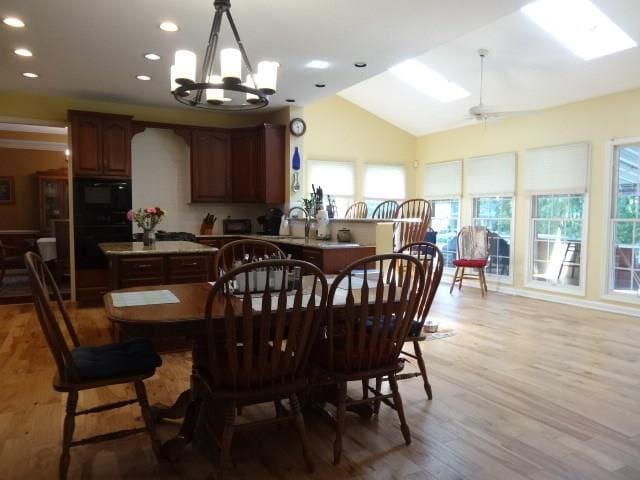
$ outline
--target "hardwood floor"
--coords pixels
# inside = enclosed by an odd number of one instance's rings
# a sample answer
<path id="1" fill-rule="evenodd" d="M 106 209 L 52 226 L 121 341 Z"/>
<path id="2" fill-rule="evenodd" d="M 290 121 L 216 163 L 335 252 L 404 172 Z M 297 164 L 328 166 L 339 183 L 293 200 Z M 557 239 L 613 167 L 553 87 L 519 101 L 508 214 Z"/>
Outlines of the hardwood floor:
<path id="1" fill-rule="evenodd" d="M 405 447 L 395 413 L 382 406 L 379 418 L 367 422 L 350 415 L 347 421 L 342 465 L 332 466 L 332 426 L 324 419 L 311 413 L 306 417 L 316 470 L 309 478 L 336 480 L 340 478 L 403 479 L 640 479 L 640 319 L 491 293 L 483 300 L 478 289 L 467 288 L 450 296 L 446 288 L 440 289 L 432 316 L 456 330 L 456 335 L 423 345 L 435 398 L 427 402 L 419 377 L 399 384 L 414 443 Z M 30 305 L 0 306 L 0 461 L 2 478 L 54 478 L 60 450 L 64 398 L 50 387 L 54 367 Z M 207 478 L 213 471 L 209 458 L 190 447 L 179 464 L 157 464 L 147 437 L 139 436 L 72 449 L 70 478 L 152 478 L 156 479 Z M 293 479 L 307 476 L 294 429 L 268 429 L 237 435 L 232 449 L 235 466 L 229 478 L 245 479 Z M 147 384 L 151 402 L 169 402 L 188 385 L 190 362 L 187 354 L 165 355 L 164 364 Z M 97 434 L 101 428 L 123 428 L 141 422 L 139 409 L 128 408 L 77 419 L 77 436 Z M 95 344 L 109 342 L 108 326 L 99 308 L 72 310 L 82 341 Z M 133 395 L 132 389 L 114 387 L 80 395 L 80 407 Z M 176 433 L 177 424 L 164 424 L 159 427 L 162 439 Z M 245 409 L 246 416 L 264 413 L 258 409 Z M 354 395 L 361 388 L 354 384 Z"/>

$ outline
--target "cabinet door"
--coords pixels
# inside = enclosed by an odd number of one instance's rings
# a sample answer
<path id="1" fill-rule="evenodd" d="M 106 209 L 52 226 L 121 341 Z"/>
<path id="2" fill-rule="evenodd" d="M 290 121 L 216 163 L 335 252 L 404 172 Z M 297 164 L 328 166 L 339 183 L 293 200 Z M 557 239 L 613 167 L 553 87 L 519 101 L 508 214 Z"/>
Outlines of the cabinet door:
<path id="1" fill-rule="evenodd" d="M 257 202 L 264 201 L 264 188 L 260 188 L 260 183 L 264 182 L 265 177 L 267 172 L 260 168 L 260 137 L 258 129 L 242 130 L 234 131 L 232 135 L 232 197 L 234 201 L 243 202 Z"/>
<path id="2" fill-rule="evenodd" d="M 284 150 L 285 136 L 285 130 L 284 126 L 278 125 L 265 125 L 262 130 L 262 137 L 261 170 L 268 174 L 264 176 L 264 180 L 261 186 L 262 190 L 262 196 L 261 201 L 268 203 L 283 203 L 285 200 L 285 166 L 287 161 Z"/>
<path id="3" fill-rule="evenodd" d="M 231 158 L 231 143 L 230 134 L 223 131 L 201 130 L 194 130 L 192 134 L 191 149 L 191 196 L 192 202 L 206 202 L 231 200 L 231 172 L 230 168 Z"/>
<path id="4" fill-rule="evenodd" d="M 131 123 L 129 119 L 109 118 L 102 119 L 102 158 L 103 174 L 108 176 L 123 177 L 130 177 L 131 173 Z"/>
<path id="5" fill-rule="evenodd" d="M 102 174 L 102 124 L 99 118 L 88 116 L 74 116 L 71 121 L 72 142 L 71 143 L 73 170 L 75 176 L 98 176 Z"/>

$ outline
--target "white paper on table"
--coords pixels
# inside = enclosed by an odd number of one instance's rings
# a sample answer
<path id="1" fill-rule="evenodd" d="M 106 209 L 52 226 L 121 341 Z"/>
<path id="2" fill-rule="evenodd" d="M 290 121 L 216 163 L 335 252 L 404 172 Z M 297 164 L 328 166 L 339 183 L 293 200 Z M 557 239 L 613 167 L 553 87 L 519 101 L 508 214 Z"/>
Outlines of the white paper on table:
<path id="1" fill-rule="evenodd" d="M 113 306 L 117 308 L 122 307 L 142 306 L 149 305 L 165 304 L 180 303 L 180 300 L 169 290 L 154 290 L 152 291 L 126 292 L 118 293 L 111 293 Z"/>

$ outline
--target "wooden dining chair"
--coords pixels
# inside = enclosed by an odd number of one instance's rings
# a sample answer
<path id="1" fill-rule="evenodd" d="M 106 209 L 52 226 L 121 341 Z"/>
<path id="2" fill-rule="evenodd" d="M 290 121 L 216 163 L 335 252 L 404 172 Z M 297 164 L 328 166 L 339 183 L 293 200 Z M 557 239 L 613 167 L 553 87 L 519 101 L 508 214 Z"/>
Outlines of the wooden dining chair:
<path id="1" fill-rule="evenodd" d="M 367 218 L 368 212 L 368 208 L 365 202 L 360 201 L 354 203 L 349 207 L 345 213 L 345 219 L 360 219 Z"/>
<path id="2" fill-rule="evenodd" d="M 215 408 L 204 408 L 213 416 L 214 430 L 220 431 L 220 474 L 222 475 L 229 463 L 232 438 L 236 430 L 283 422 L 293 422 L 299 435 L 305 462 L 309 471 L 313 469 L 302 413 L 297 394 L 307 387 L 306 365 L 326 307 L 328 289 L 326 278 L 318 268 L 310 263 L 296 260 L 266 260 L 262 262 L 244 265 L 225 274 L 215 283 L 208 297 L 205 310 L 206 353 L 208 374 L 196 374 L 195 381 L 204 386 L 205 398 Z M 276 415 L 272 418 L 251 423 L 236 423 L 236 413 L 239 407 L 274 401 Z M 265 290 L 258 294 L 252 294 L 247 290 L 234 296 L 233 286 L 249 283 L 250 275 L 262 273 L 271 281 L 265 283 Z M 288 289 L 286 271 L 300 267 L 305 282 Z M 282 399 L 289 399 L 290 414 L 286 414 L 280 403 Z M 214 303 L 217 311 L 224 311 L 224 318 L 213 318 Z M 237 303 L 240 298 L 242 306 L 238 310 Z"/>
<path id="3" fill-rule="evenodd" d="M 413 342 L 414 354 L 403 350 L 402 354 L 416 360 L 419 368 L 419 372 L 403 373 L 395 377 L 400 380 L 422 376 L 425 391 L 429 400 L 432 400 L 432 389 L 428 379 L 425 362 L 421 351 L 420 342 L 426 339 L 423 329 L 442 277 L 444 265 L 443 254 L 435 244 L 427 242 L 415 242 L 402 247 L 399 252 L 410 255 L 418 259 L 421 263 L 425 272 L 425 285 L 416 314 L 406 339 L 406 343 Z"/>
<path id="4" fill-rule="evenodd" d="M 57 366 L 57 374 L 53 381 L 54 390 L 68 393 L 63 430 L 63 442 L 59 465 L 59 478 L 66 478 L 70 460 L 70 448 L 123 437 L 144 432 L 149 434 L 154 452 L 158 460 L 162 458 L 160 446 L 143 381 L 154 375 L 155 368 L 161 365 L 161 358 L 157 355 L 148 339 L 132 339 L 122 343 L 90 347 L 81 345 L 52 274 L 40 257 L 31 251 L 24 256 L 31 283 L 36 312 L 43 334 Z M 73 440 L 76 416 L 101 412 L 125 406 L 135 403 L 140 405 L 145 427 L 115 431 L 78 440 Z M 115 402 L 77 411 L 79 391 L 133 382 L 137 398 Z"/>
<path id="5" fill-rule="evenodd" d="M 397 208 L 395 218 L 402 219 L 415 218 L 420 220 L 414 223 L 400 222 L 395 226 L 395 238 L 394 242 L 397 250 L 403 246 L 411 243 L 423 241 L 426 233 L 431 223 L 432 207 L 430 202 L 423 199 L 416 198 L 404 201 Z"/>
<path id="6" fill-rule="evenodd" d="M 372 218 L 377 219 L 391 219 L 395 218 L 396 212 L 398 205 L 395 200 L 387 200 L 377 205 L 372 214 Z"/>
<path id="7" fill-rule="evenodd" d="M 320 378 L 326 378 L 337 387 L 336 409 L 336 437 L 334 443 L 334 464 L 339 464 L 341 457 L 346 408 L 353 406 L 367 404 L 372 408 L 379 400 L 396 410 L 401 424 L 401 429 L 406 445 L 411 443 L 410 431 L 406 422 L 396 377 L 403 364 L 399 357 L 417 310 L 424 286 L 424 271 L 420 260 L 407 255 L 394 253 L 367 257 L 353 263 L 337 276 L 330 289 L 327 307 L 326 323 L 323 327 L 323 333 L 316 343 L 312 357 Z M 379 385 L 375 389 L 367 387 L 361 399 L 352 399 L 347 396 L 347 384 L 351 381 L 366 382 L 377 377 L 387 377 L 391 388 L 391 394 L 383 394 Z"/>
<path id="8" fill-rule="evenodd" d="M 488 232 L 487 228 L 483 226 L 464 226 L 457 235 L 457 258 L 452 262 L 456 268 L 450 289 L 451 294 L 457 282 L 459 290 L 461 290 L 462 282 L 464 278 L 478 279 L 480 284 L 481 294 L 484 297 L 488 292 L 485 274 L 485 268 L 488 262 L 490 248 Z M 475 270 L 478 273 L 465 273 L 465 269 Z"/>
<path id="9" fill-rule="evenodd" d="M 255 239 L 241 239 L 224 244 L 216 254 L 214 262 L 214 270 L 216 278 L 232 270 L 234 261 L 243 261 L 247 254 L 250 260 L 254 258 L 263 259 L 265 254 L 271 259 L 285 259 L 287 255 L 276 245 L 266 241 Z"/>

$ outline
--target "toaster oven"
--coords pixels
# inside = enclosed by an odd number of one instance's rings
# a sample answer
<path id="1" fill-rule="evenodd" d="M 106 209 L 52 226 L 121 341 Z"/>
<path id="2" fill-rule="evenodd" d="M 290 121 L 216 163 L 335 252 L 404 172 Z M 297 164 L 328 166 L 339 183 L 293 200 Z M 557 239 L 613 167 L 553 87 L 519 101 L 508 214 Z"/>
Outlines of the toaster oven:
<path id="1" fill-rule="evenodd" d="M 223 234 L 250 234 L 252 231 L 252 223 L 250 219 L 234 219 L 228 218 L 223 220 Z"/>

